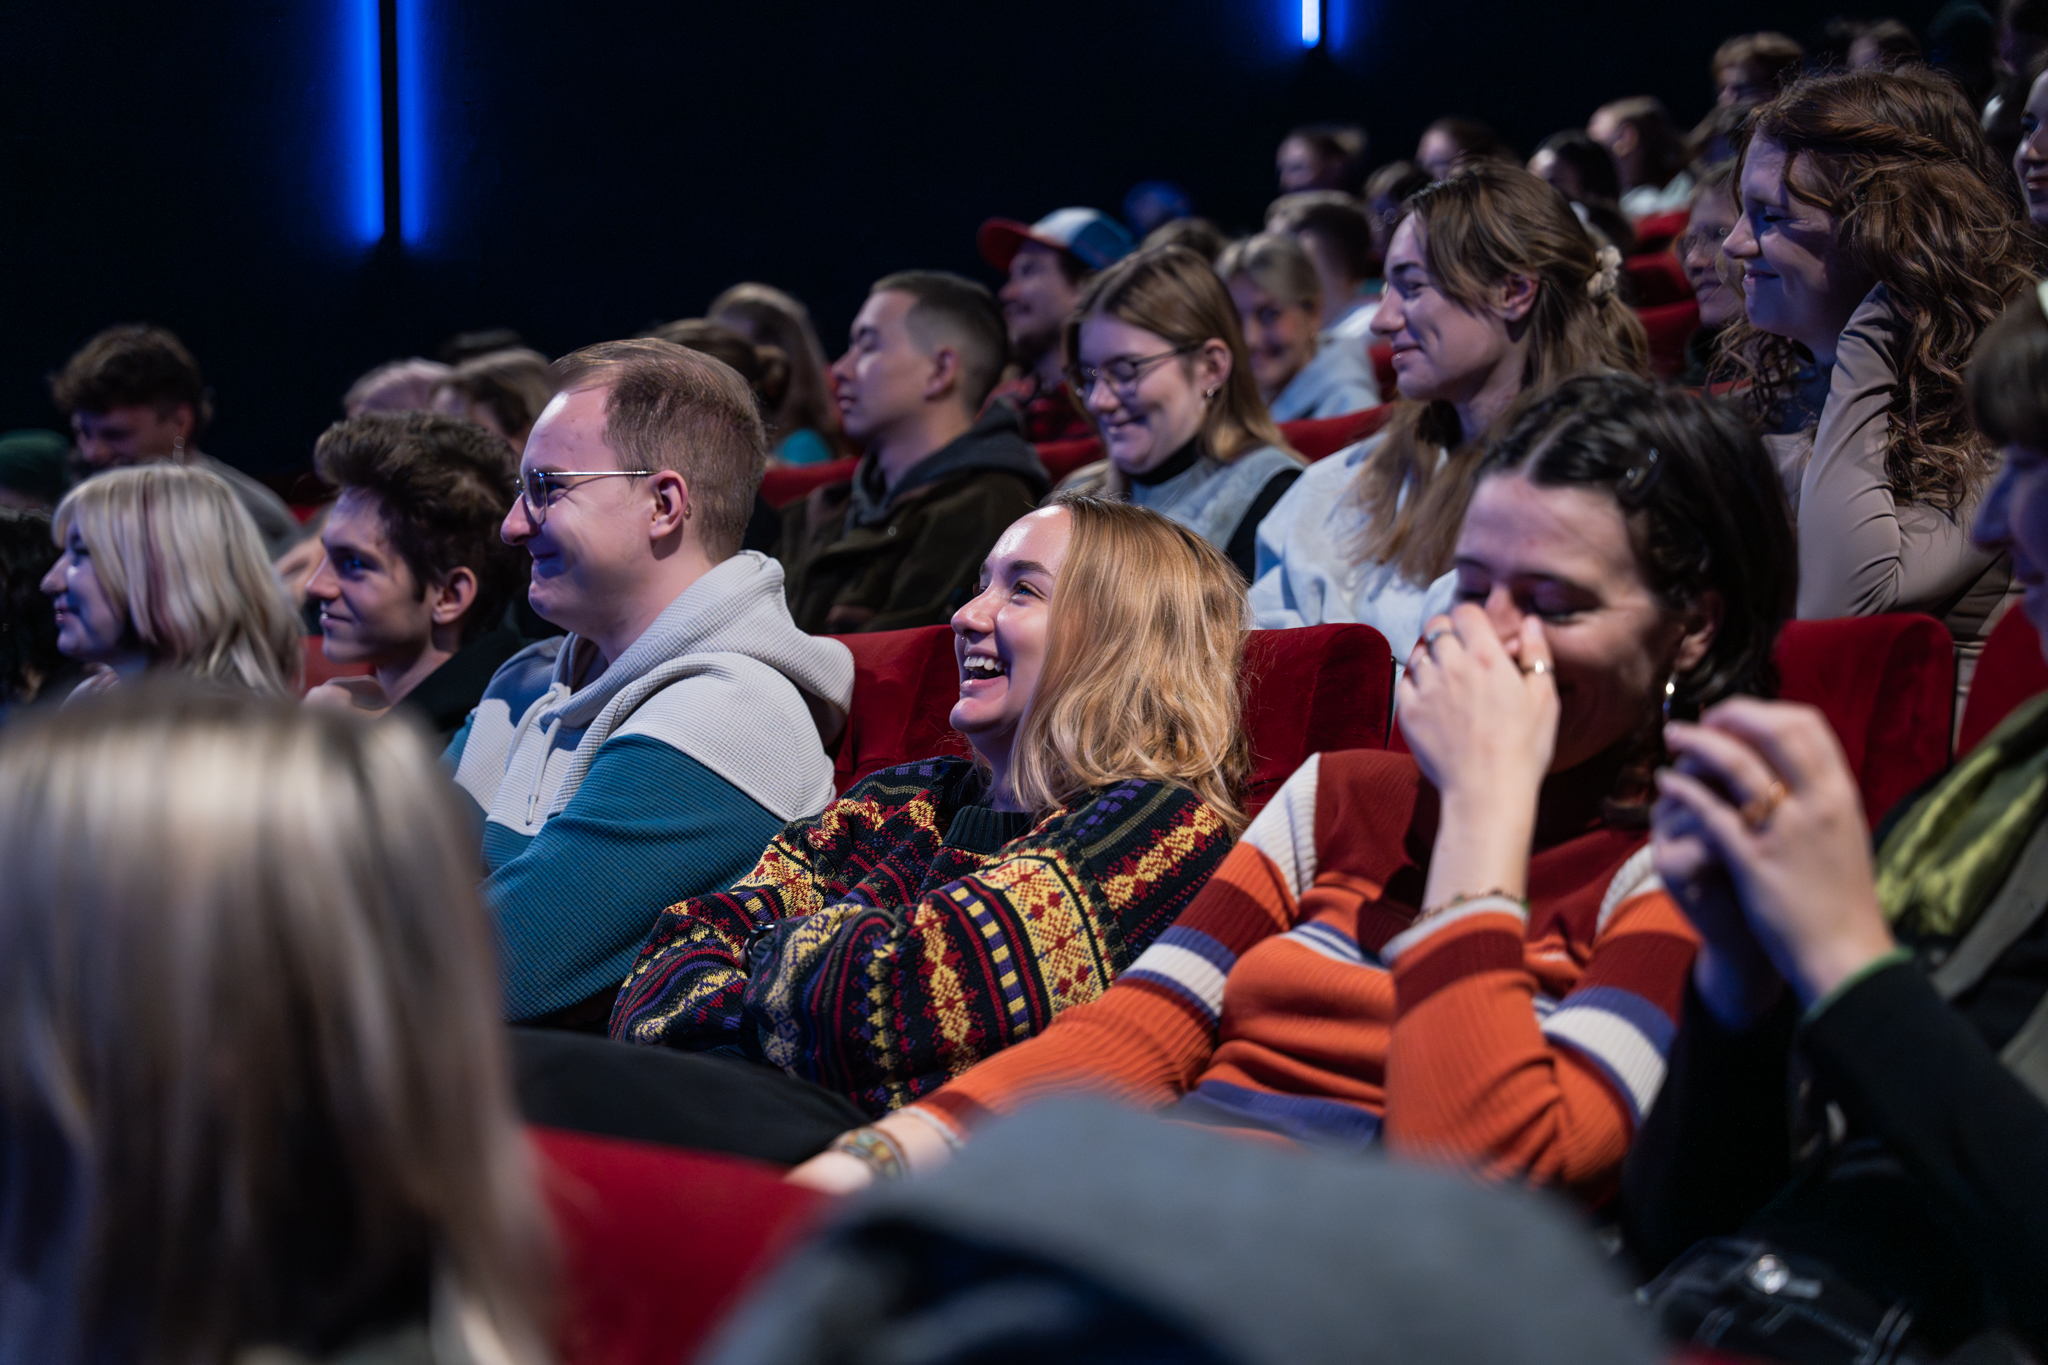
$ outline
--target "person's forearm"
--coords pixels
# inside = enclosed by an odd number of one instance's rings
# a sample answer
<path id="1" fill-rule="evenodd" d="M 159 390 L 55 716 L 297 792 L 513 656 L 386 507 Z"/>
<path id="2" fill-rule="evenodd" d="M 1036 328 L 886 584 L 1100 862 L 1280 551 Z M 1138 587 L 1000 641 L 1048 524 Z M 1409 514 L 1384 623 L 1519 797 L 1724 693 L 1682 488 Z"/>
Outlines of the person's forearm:
<path id="1" fill-rule="evenodd" d="M 1455 900 L 1495 892 L 1519 899 L 1526 895 L 1527 872 L 1536 816 L 1536 795 L 1511 791 L 1454 791 L 1443 794 L 1441 819 L 1431 858 L 1423 902 L 1424 910 L 1440 910 Z"/>

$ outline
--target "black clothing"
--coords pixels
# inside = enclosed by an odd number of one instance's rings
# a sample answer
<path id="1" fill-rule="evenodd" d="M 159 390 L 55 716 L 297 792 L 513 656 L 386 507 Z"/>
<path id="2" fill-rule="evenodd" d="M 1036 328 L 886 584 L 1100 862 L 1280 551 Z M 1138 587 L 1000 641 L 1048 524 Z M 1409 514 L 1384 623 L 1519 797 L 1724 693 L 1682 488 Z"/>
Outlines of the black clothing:
<path id="1" fill-rule="evenodd" d="M 480 700 L 493 675 L 506 660 L 532 642 L 505 623 L 465 645 L 400 700 L 396 707 L 414 716 L 437 734 L 443 747 L 451 740 Z"/>

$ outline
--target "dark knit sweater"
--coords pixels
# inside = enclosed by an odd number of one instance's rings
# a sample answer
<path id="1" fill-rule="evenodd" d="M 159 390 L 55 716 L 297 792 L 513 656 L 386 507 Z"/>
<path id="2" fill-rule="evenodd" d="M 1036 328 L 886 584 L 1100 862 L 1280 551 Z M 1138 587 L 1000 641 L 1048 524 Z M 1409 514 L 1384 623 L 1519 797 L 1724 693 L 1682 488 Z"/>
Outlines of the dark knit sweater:
<path id="1" fill-rule="evenodd" d="M 728 1050 L 769 1062 L 843 1094 L 870 1114 L 883 1114 L 937 1088 L 993 1052 L 1042 1030 L 1060 1010 L 1095 998 L 1179 914 L 1231 847 L 1230 831 L 1219 815 L 1186 789 L 1135 779 L 1099 789 L 1041 819 L 990 809 L 984 775 L 963 759 L 939 758 L 873 774 L 815 818 L 793 822 L 770 844 L 752 874 L 726 892 L 679 903 L 662 913 L 622 987 L 610 1025 L 615 1039 L 695 1050 Z"/>

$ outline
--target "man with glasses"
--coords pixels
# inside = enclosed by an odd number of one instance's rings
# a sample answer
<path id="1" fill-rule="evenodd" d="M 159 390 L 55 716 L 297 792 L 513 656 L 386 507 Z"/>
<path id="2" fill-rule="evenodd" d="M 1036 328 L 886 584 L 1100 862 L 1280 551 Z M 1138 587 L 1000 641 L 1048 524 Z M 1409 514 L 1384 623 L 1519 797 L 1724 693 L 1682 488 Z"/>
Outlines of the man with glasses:
<path id="1" fill-rule="evenodd" d="M 518 466 L 518 487 L 501 535 L 530 554 L 529 603 L 569 635 L 525 648 L 498 671 L 448 754 L 459 784 L 483 810 L 484 899 L 498 922 L 510 1020 L 603 1031 L 616 990 L 657 913 L 675 902 L 724 889 L 749 870 L 785 822 L 815 814 L 835 795 L 826 744 L 836 741 L 851 697 L 853 663 L 844 645 L 803 635 L 789 618 L 778 564 L 739 547 L 768 456 L 753 392 L 727 365 L 664 341 L 642 340 L 594 345 L 555 363 L 559 391 L 534 426 Z"/>
<path id="2" fill-rule="evenodd" d="M 780 557 L 789 571 L 789 603 L 794 620 L 805 630 L 826 633 L 888 630 L 943 623 L 974 594 L 982 561 L 1003 530 L 1049 492 L 1049 479 L 1008 404 L 982 406 L 1006 363 L 1007 347 L 1004 319 L 988 289 L 959 276 L 936 272 L 905 272 L 879 280 L 853 323 L 849 348 L 831 369 L 844 430 L 868 448 L 850 481 L 824 487 L 786 511 Z"/>

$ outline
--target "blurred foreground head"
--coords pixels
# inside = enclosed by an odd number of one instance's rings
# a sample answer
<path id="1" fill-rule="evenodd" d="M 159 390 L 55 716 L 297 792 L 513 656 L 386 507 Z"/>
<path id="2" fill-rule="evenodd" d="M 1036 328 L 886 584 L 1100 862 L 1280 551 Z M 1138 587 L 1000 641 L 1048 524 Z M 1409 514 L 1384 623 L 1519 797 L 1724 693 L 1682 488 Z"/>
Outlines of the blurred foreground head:
<path id="1" fill-rule="evenodd" d="M 474 838 L 446 777 L 411 729 L 167 679 L 128 688 L 12 732 L 0 750 L 0 1090 L 0 1361 L 229 1360 L 246 1347 L 277 1346 L 316 1358 L 397 1333 L 459 1334 L 475 1360 L 540 1360 L 547 1268 L 545 1232 L 509 1094 L 491 940 L 475 894 Z"/>

